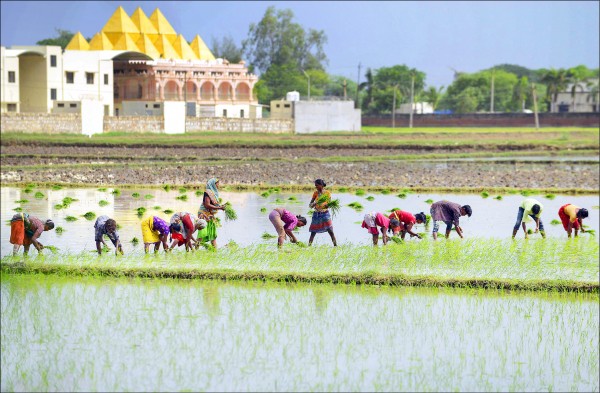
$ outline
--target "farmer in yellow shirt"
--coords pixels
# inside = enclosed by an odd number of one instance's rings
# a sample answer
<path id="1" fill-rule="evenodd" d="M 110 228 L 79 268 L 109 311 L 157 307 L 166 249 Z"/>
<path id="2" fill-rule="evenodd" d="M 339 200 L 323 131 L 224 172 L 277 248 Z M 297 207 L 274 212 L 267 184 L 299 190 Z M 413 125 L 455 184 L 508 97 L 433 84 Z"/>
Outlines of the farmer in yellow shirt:
<path id="1" fill-rule="evenodd" d="M 528 238 L 526 224 L 529 220 L 529 217 L 533 218 L 536 224 L 536 228 L 534 233 L 540 233 L 544 239 L 545 237 L 545 233 L 544 229 L 543 224 L 540 218 L 543 206 L 540 202 L 532 198 L 528 198 L 524 200 L 519 208 L 517 219 L 514 227 L 512 236 L 514 240 L 521 224 L 523 229 L 525 238 Z"/>

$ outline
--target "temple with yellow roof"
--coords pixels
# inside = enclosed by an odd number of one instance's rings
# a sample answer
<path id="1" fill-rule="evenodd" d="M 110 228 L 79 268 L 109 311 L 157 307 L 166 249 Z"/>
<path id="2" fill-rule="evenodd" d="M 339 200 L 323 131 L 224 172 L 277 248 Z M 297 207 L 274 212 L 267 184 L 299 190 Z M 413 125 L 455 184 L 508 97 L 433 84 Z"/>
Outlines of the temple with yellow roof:
<path id="1" fill-rule="evenodd" d="M 130 16 L 120 5 L 101 29 L 88 40 L 80 32 L 76 33 L 63 51 L 53 46 L 15 46 L 2 49 L 3 64 L 15 64 L 15 82 L 9 81 L 3 84 L 2 111 L 33 112 L 62 112 L 77 111 L 79 107 L 77 103 L 83 99 L 92 99 L 102 103 L 105 115 L 161 115 L 164 101 L 186 101 L 186 116 L 250 118 L 262 117 L 261 107 L 253 93 L 258 77 L 249 72 L 244 62 L 230 64 L 226 59 L 216 58 L 199 35 L 195 35 L 191 41 L 176 31 L 158 7 L 148 16 L 139 6 Z M 47 94 L 39 94 L 42 87 Z M 39 85 L 30 82 L 39 80 Z"/>

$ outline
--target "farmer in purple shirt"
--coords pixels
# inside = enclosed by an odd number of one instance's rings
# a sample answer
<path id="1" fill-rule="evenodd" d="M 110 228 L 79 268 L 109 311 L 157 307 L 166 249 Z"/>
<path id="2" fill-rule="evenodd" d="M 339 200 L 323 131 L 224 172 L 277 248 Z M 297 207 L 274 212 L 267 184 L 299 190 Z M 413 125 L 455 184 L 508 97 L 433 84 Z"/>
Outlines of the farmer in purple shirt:
<path id="1" fill-rule="evenodd" d="M 459 224 L 460 217 L 468 214 L 469 218 L 472 214 L 472 208 L 468 205 L 461 206 L 461 205 L 450 201 L 442 200 L 432 204 L 430 211 L 432 220 L 434 224 L 433 231 L 433 237 L 435 241 L 437 238 L 437 233 L 439 229 L 439 221 L 443 221 L 446 225 L 446 238 L 448 238 L 454 224 L 456 231 L 461 238 L 463 238 L 463 231 Z"/>
<path id="2" fill-rule="evenodd" d="M 169 249 L 167 243 L 167 239 L 170 232 L 169 224 L 167 222 L 156 216 L 149 216 L 142 221 L 141 226 L 145 252 L 148 253 L 151 244 L 155 244 L 154 251 L 157 252 L 160 248 L 161 242 L 166 253 Z"/>
<path id="3" fill-rule="evenodd" d="M 278 237 L 278 247 L 281 248 L 286 237 L 286 235 L 290 237 L 290 241 L 294 243 L 298 242 L 292 231 L 296 227 L 301 227 L 307 224 L 306 218 L 299 215 L 295 215 L 288 211 L 282 208 L 275 208 L 269 215 L 269 219 L 277 231 Z"/>

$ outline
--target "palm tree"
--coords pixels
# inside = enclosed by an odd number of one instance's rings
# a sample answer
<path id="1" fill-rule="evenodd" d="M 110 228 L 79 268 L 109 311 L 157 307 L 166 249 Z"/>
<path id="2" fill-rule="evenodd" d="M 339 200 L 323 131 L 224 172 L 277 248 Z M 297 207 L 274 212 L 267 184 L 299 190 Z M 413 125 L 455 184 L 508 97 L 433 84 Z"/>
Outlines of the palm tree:
<path id="1" fill-rule="evenodd" d="M 551 69 L 542 75 L 541 82 L 547 86 L 547 94 L 551 101 L 551 106 L 550 111 L 554 113 L 555 106 L 557 99 L 558 93 L 566 90 L 569 80 L 568 71 L 564 69 L 554 70 L 556 69 Z"/>
<path id="2" fill-rule="evenodd" d="M 600 112 L 600 80 L 598 79 L 594 79 L 596 80 L 591 80 L 587 82 L 586 87 L 590 88 L 590 93 L 587 98 L 588 103 L 591 99 L 594 104 L 594 112 Z"/>
<path id="3" fill-rule="evenodd" d="M 362 90 L 366 89 L 367 96 L 366 103 L 363 103 L 363 104 L 365 108 L 369 108 L 373 101 L 374 80 L 371 68 L 368 68 L 365 74 L 366 81 L 361 83 L 360 84 L 358 88 Z"/>
<path id="4" fill-rule="evenodd" d="M 444 86 L 439 87 L 441 88 L 436 89 L 435 87 L 431 86 L 425 91 L 424 96 L 425 101 L 431 104 L 433 110 L 435 111 L 439 104 Z"/>
<path id="5" fill-rule="evenodd" d="M 567 75 L 569 79 L 572 84 L 571 91 L 570 91 L 572 99 L 572 108 L 571 112 L 576 112 L 576 97 L 577 87 L 581 88 L 582 92 L 584 92 L 584 88 L 580 84 L 585 78 L 580 75 L 580 73 L 579 73 L 574 70 L 569 70 L 567 74 Z"/>

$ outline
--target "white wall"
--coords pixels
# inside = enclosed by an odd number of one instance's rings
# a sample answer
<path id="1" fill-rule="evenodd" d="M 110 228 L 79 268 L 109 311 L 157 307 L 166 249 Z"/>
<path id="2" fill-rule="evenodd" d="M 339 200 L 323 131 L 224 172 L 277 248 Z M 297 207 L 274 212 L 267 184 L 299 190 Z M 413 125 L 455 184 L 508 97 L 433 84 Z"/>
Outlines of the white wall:
<path id="1" fill-rule="evenodd" d="M 104 107 L 103 102 L 95 100 L 83 99 L 81 102 L 81 110 L 82 132 L 84 135 L 103 134 Z"/>
<path id="2" fill-rule="evenodd" d="M 6 47 L 0 47 L 0 59 L 1 77 L 0 92 L 1 112 L 6 112 L 7 108 L 7 103 L 16 104 L 17 106 L 17 112 L 19 109 L 19 100 L 20 102 L 19 93 L 19 61 L 18 57 L 11 57 L 13 56 L 6 57 Z M 8 74 L 10 71 L 15 73 L 15 83 L 8 83 Z"/>
<path id="3" fill-rule="evenodd" d="M 121 105 L 122 109 L 119 114 L 121 116 L 162 116 L 164 112 L 164 106 L 162 102 L 146 101 L 122 101 Z M 158 108 L 154 108 L 154 105 L 158 105 Z"/>
<path id="4" fill-rule="evenodd" d="M 215 106 L 215 116 L 218 117 L 236 118 L 240 118 L 240 111 L 243 110 L 244 112 L 244 118 L 251 118 L 251 110 L 250 105 L 246 104 L 239 104 L 235 105 L 225 104 L 219 104 Z M 223 116 L 223 110 L 227 110 L 227 116 Z"/>
<path id="5" fill-rule="evenodd" d="M 361 131 L 361 113 L 359 109 L 354 109 L 354 101 L 300 101 L 293 102 L 294 108 L 295 133 L 310 133 L 322 131 Z"/>
<path id="6" fill-rule="evenodd" d="M 185 102 L 181 101 L 163 101 L 164 109 L 164 132 L 168 134 L 180 134 L 185 133 L 185 127 L 186 111 Z"/>

